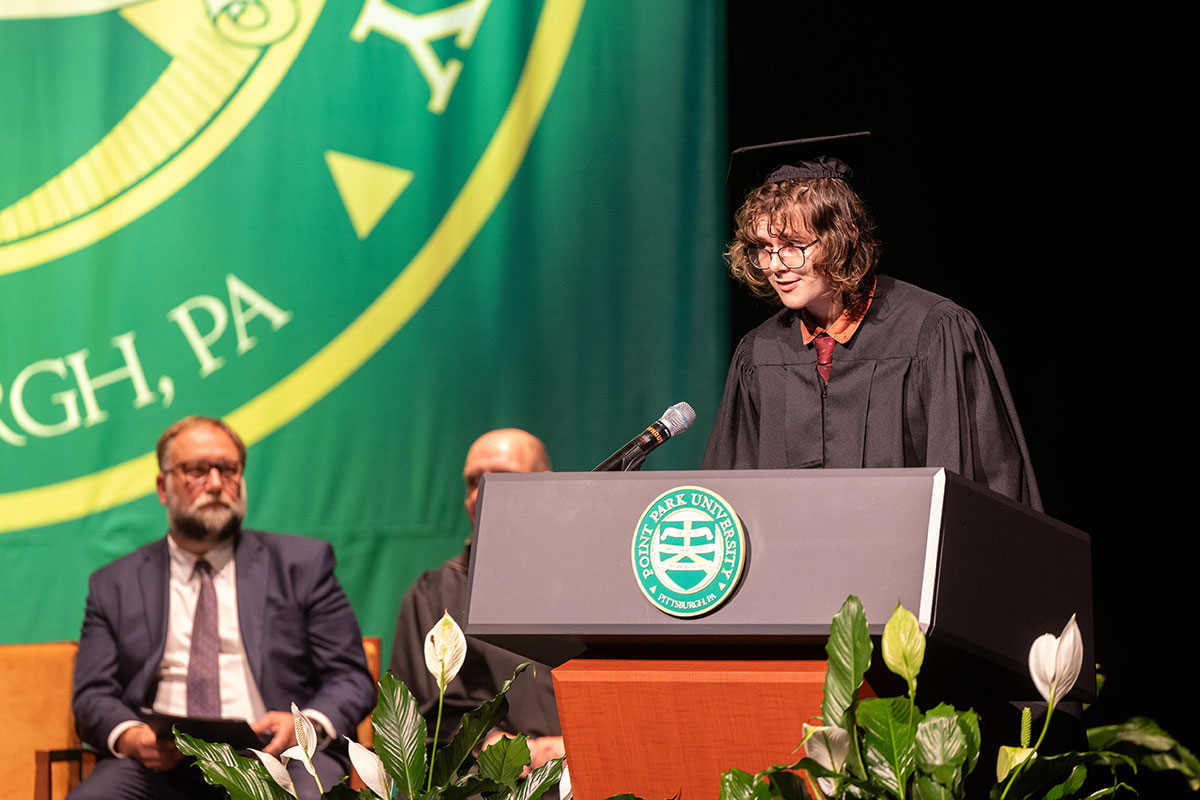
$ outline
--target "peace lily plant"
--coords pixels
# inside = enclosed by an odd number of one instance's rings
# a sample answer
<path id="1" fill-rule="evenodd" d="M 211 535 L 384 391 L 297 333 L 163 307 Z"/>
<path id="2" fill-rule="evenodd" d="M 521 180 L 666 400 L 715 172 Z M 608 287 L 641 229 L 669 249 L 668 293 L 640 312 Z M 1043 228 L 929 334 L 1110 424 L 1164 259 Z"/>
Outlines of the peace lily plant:
<path id="1" fill-rule="evenodd" d="M 315 728 L 310 720 L 302 714 L 293 701 L 291 708 L 297 744 L 281 753 L 281 759 L 265 752 L 250 748 L 250 750 L 260 761 L 274 780 L 286 791 L 292 795 L 296 795 L 294 785 L 286 766 L 289 760 L 299 760 L 316 782 L 319 790 L 323 792 L 319 778 L 312 763 L 312 756 L 316 752 L 318 741 Z"/>
<path id="2" fill-rule="evenodd" d="M 504 737 L 478 751 L 489 731 L 508 714 L 507 693 L 513 682 L 529 663 L 519 665 L 494 698 L 463 716 L 458 730 L 448 744 L 431 752 L 426 749 L 427 725 L 410 690 L 388 673 L 380 680 L 378 701 L 372 717 L 376 751 L 349 740 L 350 759 L 367 789 L 354 790 L 344 781 L 325 791 L 311 764 L 319 740 L 311 722 L 292 704 L 297 744 L 278 757 L 254 750 L 255 760 L 237 755 L 228 745 L 211 743 L 174 731 L 179 751 L 192 756 L 210 784 L 223 786 L 233 800 L 289 800 L 298 794 L 286 764 L 298 759 L 316 782 L 323 800 L 366 800 L 401 797 L 411 800 L 460 800 L 476 794 L 495 800 L 536 800 L 560 779 L 563 758 L 553 760 L 521 777 L 531 759 L 525 736 Z M 434 743 L 440 730 L 445 690 L 461 669 L 467 650 L 465 635 L 447 612 L 425 636 L 425 664 L 438 683 L 439 697 Z"/>
<path id="3" fill-rule="evenodd" d="M 1003 782 L 1008 778 L 1000 798 L 1005 798 L 1013 783 L 1044 740 L 1053 711 L 1059 700 L 1073 688 L 1081 669 L 1083 656 L 1082 638 L 1074 614 L 1059 637 L 1046 633 L 1036 639 L 1029 653 L 1029 669 L 1031 677 L 1039 693 L 1047 701 L 1047 709 L 1039 738 L 1033 746 L 1029 745 L 1031 714 L 1028 708 L 1022 710 L 1022 745 L 1018 747 L 1001 746 L 997 762 L 997 780 Z"/>
<path id="4" fill-rule="evenodd" d="M 773 765 L 755 774 L 732 768 L 721 775 L 720 800 L 808 800 L 812 798 L 897 798 L 901 800 L 949 800 L 966 797 L 966 778 L 977 765 L 981 742 L 978 718 L 973 710 L 960 711 L 945 703 L 923 712 L 915 703 L 917 680 L 925 655 L 925 636 L 912 613 L 898 605 L 885 627 L 880 644 L 885 666 L 906 681 L 907 695 L 900 697 L 858 699 L 874 648 L 859 598 L 850 595 L 834 618 L 826 648 L 828 664 L 820 724 L 803 724 L 805 756 L 794 763 Z M 1139 718 L 1120 725 L 1089 729 L 1089 751 L 1047 755 L 1038 754 L 1055 705 L 1069 693 L 1080 673 L 1083 655 L 1080 632 L 1073 616 L 1059 636 L 1047 634 L 1035 640 L 1029 656 L 1030 675 L 1049 707 L 1038 741 L 1030 747 L 1029 710 L 1025 710 L 1021 748 L 1001 748 L 997 769 L 999 782 L 989 793 L 990 800 L 1081 798 L 1101 798 L 1130 789 L 1125 777 L 1139 768 L 1179 772 L 1193 791 L 1200 790 L 1200 761 L 1150 720 Z M 609 800 L 635 800 L 628 793 Z"/>
<path id="5" fill-rule="evenodd" d="M 754 775 L 734 769 L 722 774 L 721 800 L 806 800 L 810 798 L 905 798 L 946 800 L 965 797 L 965 780 L 977 764 L 981 742 L 977 716 L 973 710 L 959 711 L 943 702 L 925 713 L 914 703 L 926 639 L 912 613 L 898 605 L 884 629 L 880 644 L 886 667 L 907 681 L 906 697 L 857 699 L 864 675 L 870 665 L 873 648 L 865 615 L 858 597 L 849 596 L 834 619 L 827 645 L 828 667 L 820 725 L 803 725 L 805 757 L 792 764 L 772 766 Z M 1040 737 L 1030 746 L 1030 709 L 1025 709 L 1021 748 L 1001 748 L 997 766 L 998 783 L 989 794 L 992 800 L 1015 798 L 1100 798 L 1130 789 L 1123 776 L 1141 768 L 1180 772 L 1193 791 L 1200 790 L 1200 761 L 1150 720 L 1138 718 L 1123 724 L 1088 730 L 1089 751 L 1042 756 L 1038 752 L 1055 706 L 1073 687 L 1081 671 L 1084 647 L 1074 615 L 1059 636 L 1045 634 L 1035 641 L 1028 656 L 1031 678 L 1048 705 Z M 806 770 L 807 781 L 791 770 Z"/>

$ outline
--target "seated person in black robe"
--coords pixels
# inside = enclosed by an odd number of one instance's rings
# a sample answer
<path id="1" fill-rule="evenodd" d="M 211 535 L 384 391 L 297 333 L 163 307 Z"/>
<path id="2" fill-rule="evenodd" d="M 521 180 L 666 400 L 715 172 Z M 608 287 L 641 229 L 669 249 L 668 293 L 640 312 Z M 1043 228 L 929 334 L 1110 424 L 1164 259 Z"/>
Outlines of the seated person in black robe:
<path id="1" fill-rule="evenodd" d="M 867 133 L 742 148 L 733 154 L 729 180 L 754 186 L 736 215 L 736 236 L 726 252 L 732 275 L 759 296 L 782 303 L 783 309 L 744 337 L 735 352 L 703 464 L 708 469 L 943 467 L 1040 510 L 1041 502 L 1012 398 L 996 353 L 975 316 L 952 301 L 877 273 L 879 247 L 868 212 L 848 180 L 853 174 L 846 161 L 860 147 Z"/>
<path id="2" fill-rule="evenodd" d="M 440 567 L 423 573 L 405 593 L 398 616 L 389 671 L 404 683 L 417 699 L 432 744 L 438 708 L 438 686 L 425 664 L 423 638 L 447 610 L 461 625 L 465 616 L 470 542 L 466 549 Z M 509 710 L 499 729 L 489 734 L 485 746 L 501 735 L 526 734 L 531 753 L 531 769 L 565 754 L 549 666 L 533 663 L 513 684 L 507 695 Z M 493 697 L 526 658 L 468 635 L 466 659 L 456 679 L 446 688 L 438 746 L 448 743 L 458 729 L 462 715 Z M 540 439 L 519 429 L 501 429 L 484 434 L 469 449 L 463 473 L 466 486 L 465 508 L 471 523 L 475 524 L 476 501 L 481 475 L 494 472 L 549 472 L 550 460 Z"/>

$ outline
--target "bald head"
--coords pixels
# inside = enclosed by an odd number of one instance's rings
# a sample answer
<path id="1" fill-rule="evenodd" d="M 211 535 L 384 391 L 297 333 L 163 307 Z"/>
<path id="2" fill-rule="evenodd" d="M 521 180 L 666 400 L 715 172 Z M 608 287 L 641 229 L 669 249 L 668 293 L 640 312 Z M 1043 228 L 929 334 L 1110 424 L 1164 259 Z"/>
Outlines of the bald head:
<path id="1" fill-rule="evenodd" d="M 463 474 L 466 490 L 464 505 L 473 526 L 475 522 L 477 492 L 482 475 L 497 472 L 522 473 L 551 471 L 551 464 L 544 445 L 538 438 L 523 430 L 512 428 L 506 428 L 486 433 L 474 442 L 468 451 Z"/>

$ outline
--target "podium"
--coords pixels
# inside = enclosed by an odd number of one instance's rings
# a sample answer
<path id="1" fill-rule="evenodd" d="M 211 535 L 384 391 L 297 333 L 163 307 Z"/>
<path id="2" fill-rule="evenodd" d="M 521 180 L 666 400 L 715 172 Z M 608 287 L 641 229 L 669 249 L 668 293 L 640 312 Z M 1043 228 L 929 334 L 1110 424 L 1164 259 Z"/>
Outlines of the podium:
<path id="1" fill-rule="evenodd" d="M 720 773 L 731 766 L 753 772 L 773 763 L 795 760 L 801 724 L 819 715 L 824 675 L 823 648 L 833 616 L 850 593 L 861 598 L 873 636 L 879 636 L 897 601 L 916 614 L 929 640 L 917 701 L 928 708 L 941 700 L 978 707 L 981 697 L 1037 697 L 1027 670 L 1028 648 L 1039 634 L 1059 631 L 1075 613 L 1085 642 L 1084 667 L 1071 698 L 1094 698 L 1090 544 L 1087 535 L 942 469 L 592 473 L 489 474 L 481 487 L 465 627 L 467 633 L 551 666 L 574 789 L 579 800 L 597 800 L 625 790 L 655 800 L 682 793 L 681 800 L 716 798 Z M 652 602 L 639 578 L 639 532 L 657 528 L 670 496 L 686 502 L 692 489 L 716 495 L 738 516 L 744 532 L 744 567 L 722 604 L 695 617 L 674 617 Z M 688 521 L 688 546 L 672 548 L 662 562 L 703 561 L 707 552 Z M 868 679 L 882 694 L 899 694 L 904 687 L 884 670 L 877 645 Z M 704 529 L 703 511 L 689 512 L 697 529 Z"/>

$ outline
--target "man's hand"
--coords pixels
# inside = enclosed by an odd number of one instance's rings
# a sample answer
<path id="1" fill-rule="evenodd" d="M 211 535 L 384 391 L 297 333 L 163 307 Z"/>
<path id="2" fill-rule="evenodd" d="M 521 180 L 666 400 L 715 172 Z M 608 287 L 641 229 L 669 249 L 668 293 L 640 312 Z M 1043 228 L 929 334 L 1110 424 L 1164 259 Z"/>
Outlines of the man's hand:
<path id="1" fill-rule="evenodd" d="M 177 749 L 174 741 L 159 741 L 154 732 L 148 725 L 137 725 L 122 732 L 115 744 L 116 751 L 120 754 L 135 758 L 146 768 L 156 772 L 163 772 L 172 769 L 181 758 L 181 754 Z"/>
<path id="2" fill-rule="evenodd" d="M 269 743 L 263 747 L 263 751 L 277 757 L 285 750 L 297 744 L 294 719 L 290 712 L 276 711 L 268 711 L 263 717 L 251 724 L 251 729 L 257 733 L 269 733 L 274 736 Z"/>
<path id="3" fill-rule="evenodd" d="M 526 740 L 531 753 L 531 769 L 535 769 L 554 759 L 566 755 L 562 736 L 544 736 Z"/>

